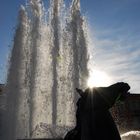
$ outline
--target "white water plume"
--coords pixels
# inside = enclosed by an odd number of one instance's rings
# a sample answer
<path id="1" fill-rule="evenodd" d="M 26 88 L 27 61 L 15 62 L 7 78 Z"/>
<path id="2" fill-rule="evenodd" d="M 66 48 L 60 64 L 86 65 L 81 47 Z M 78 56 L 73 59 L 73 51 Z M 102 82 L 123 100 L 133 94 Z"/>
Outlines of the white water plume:
<path id="1" fill-rule="evenodd" d="M 140 131 L 131 131 L 127 132 L 121 135 L 122 140 L 140 140 Z"/>
<path id="2" fill-rule="evenodd" d="M 47 15 L 42 0 L 29 0 L 28 6 L 24 8 L 22 5 L 19 14 L 19 20 L 14 39 L 14 45 L 11 54 L 11 58 L 6 90 L 7 98 L 7 108 L 6 119 L 7 123 L 6 130 L 7 131 L 6 136 L 2 139 L 7 140 L 11 140 L 29 138 L 48 138 L 63 137 L 66 132 L 75 125 L 75 117 L 76 103 L 78 96 L 74 88 L 86 88 L 86 85 L 88 74 L 87 64 L 88 60 L 86 23 L 80 12 L 80 0 L 73 0 L 73 1 L 69 10 L 69 14 L 65 14 L 63 0 L 50 0 L 50 7 Z M 48 20 L 46 21 L 48 15 Z"/>

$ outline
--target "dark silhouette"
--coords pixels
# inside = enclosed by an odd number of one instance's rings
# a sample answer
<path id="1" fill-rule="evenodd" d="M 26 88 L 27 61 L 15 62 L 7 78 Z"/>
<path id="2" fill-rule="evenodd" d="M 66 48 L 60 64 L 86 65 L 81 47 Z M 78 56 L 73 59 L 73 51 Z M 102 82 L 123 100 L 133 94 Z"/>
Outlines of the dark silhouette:
<path id="1" fill-rule="evenodd" d="M 64 139 L 65 140 L 121 140 L 120 136 L 114 121 L 109 111 L 110 108 L 118 101 L 124 101 L 126 97 L 130 94 L 128 91 L 131 87 L 126 83 L 121 82 L 115 84 L 108 87 L 99 87 L 91 89 L 87 88 L 84 92 L 80 89 L 76 89 L 77 91 L 80 95 L 80 97 L 77 103 L 76 122 L 76 127 L 72 130 L 68 132 Z"/>

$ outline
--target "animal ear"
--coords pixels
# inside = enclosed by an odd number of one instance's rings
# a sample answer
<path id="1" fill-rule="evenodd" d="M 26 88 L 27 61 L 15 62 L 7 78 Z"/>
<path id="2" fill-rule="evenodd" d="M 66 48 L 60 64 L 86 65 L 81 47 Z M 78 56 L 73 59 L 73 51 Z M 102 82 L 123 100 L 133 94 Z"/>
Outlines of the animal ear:
<path id="1" fill-rule="evenodd" d="M 84 95 L 84 94 L 83 90 L 76 88 L 77 93 L 78 92 L 81 97 L 85 96 Z"/>

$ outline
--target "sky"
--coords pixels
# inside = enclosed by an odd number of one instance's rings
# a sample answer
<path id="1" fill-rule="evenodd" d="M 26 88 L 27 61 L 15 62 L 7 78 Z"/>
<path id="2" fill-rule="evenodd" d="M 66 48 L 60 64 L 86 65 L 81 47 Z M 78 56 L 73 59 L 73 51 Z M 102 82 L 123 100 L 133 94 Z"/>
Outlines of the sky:
<path id="1" fill-rule="evenodd" d="M 81 0 L 81 8 L 82 14 L 86 17 L 88 24 L 89 30 L 91 57 L 90 64 L 90 68 L 102 71 L 108 75 L 111 78 L 112 82 L 124 81 L 129 83 L 131 87 L 131 92 L 136 93 L 140 93 L 140 44 L 140 0 Z M 15 29 L 17 22 L 18 11 L 21 4 L 25 4 L 25 0 L 1 0 L 0 9 L 0 83 L 5 83 L 6 79 L 6 72 L 8 65 L 8 58 L 10 50 L 12 47 L 12 42 Z M 43 0 L 46 2 L 49 0 Z"/>

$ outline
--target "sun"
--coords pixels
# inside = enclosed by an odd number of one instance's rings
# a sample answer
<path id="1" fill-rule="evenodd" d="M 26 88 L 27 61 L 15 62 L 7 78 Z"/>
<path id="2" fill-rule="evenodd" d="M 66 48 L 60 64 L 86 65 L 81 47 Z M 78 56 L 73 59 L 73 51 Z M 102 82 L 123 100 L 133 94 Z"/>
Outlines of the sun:
<path id="1" fill-rule="evenodd" d="M 106 73 L 102 71 L 95 69 L 97 70 L 94 70 L 90 71 L 89 76 L 87 83 L 87 86 L 91 88 L 94 87 L 98 87 L 109 86 L 111 84 L 111 80 L 112 81 L 110 76 Z"/>

